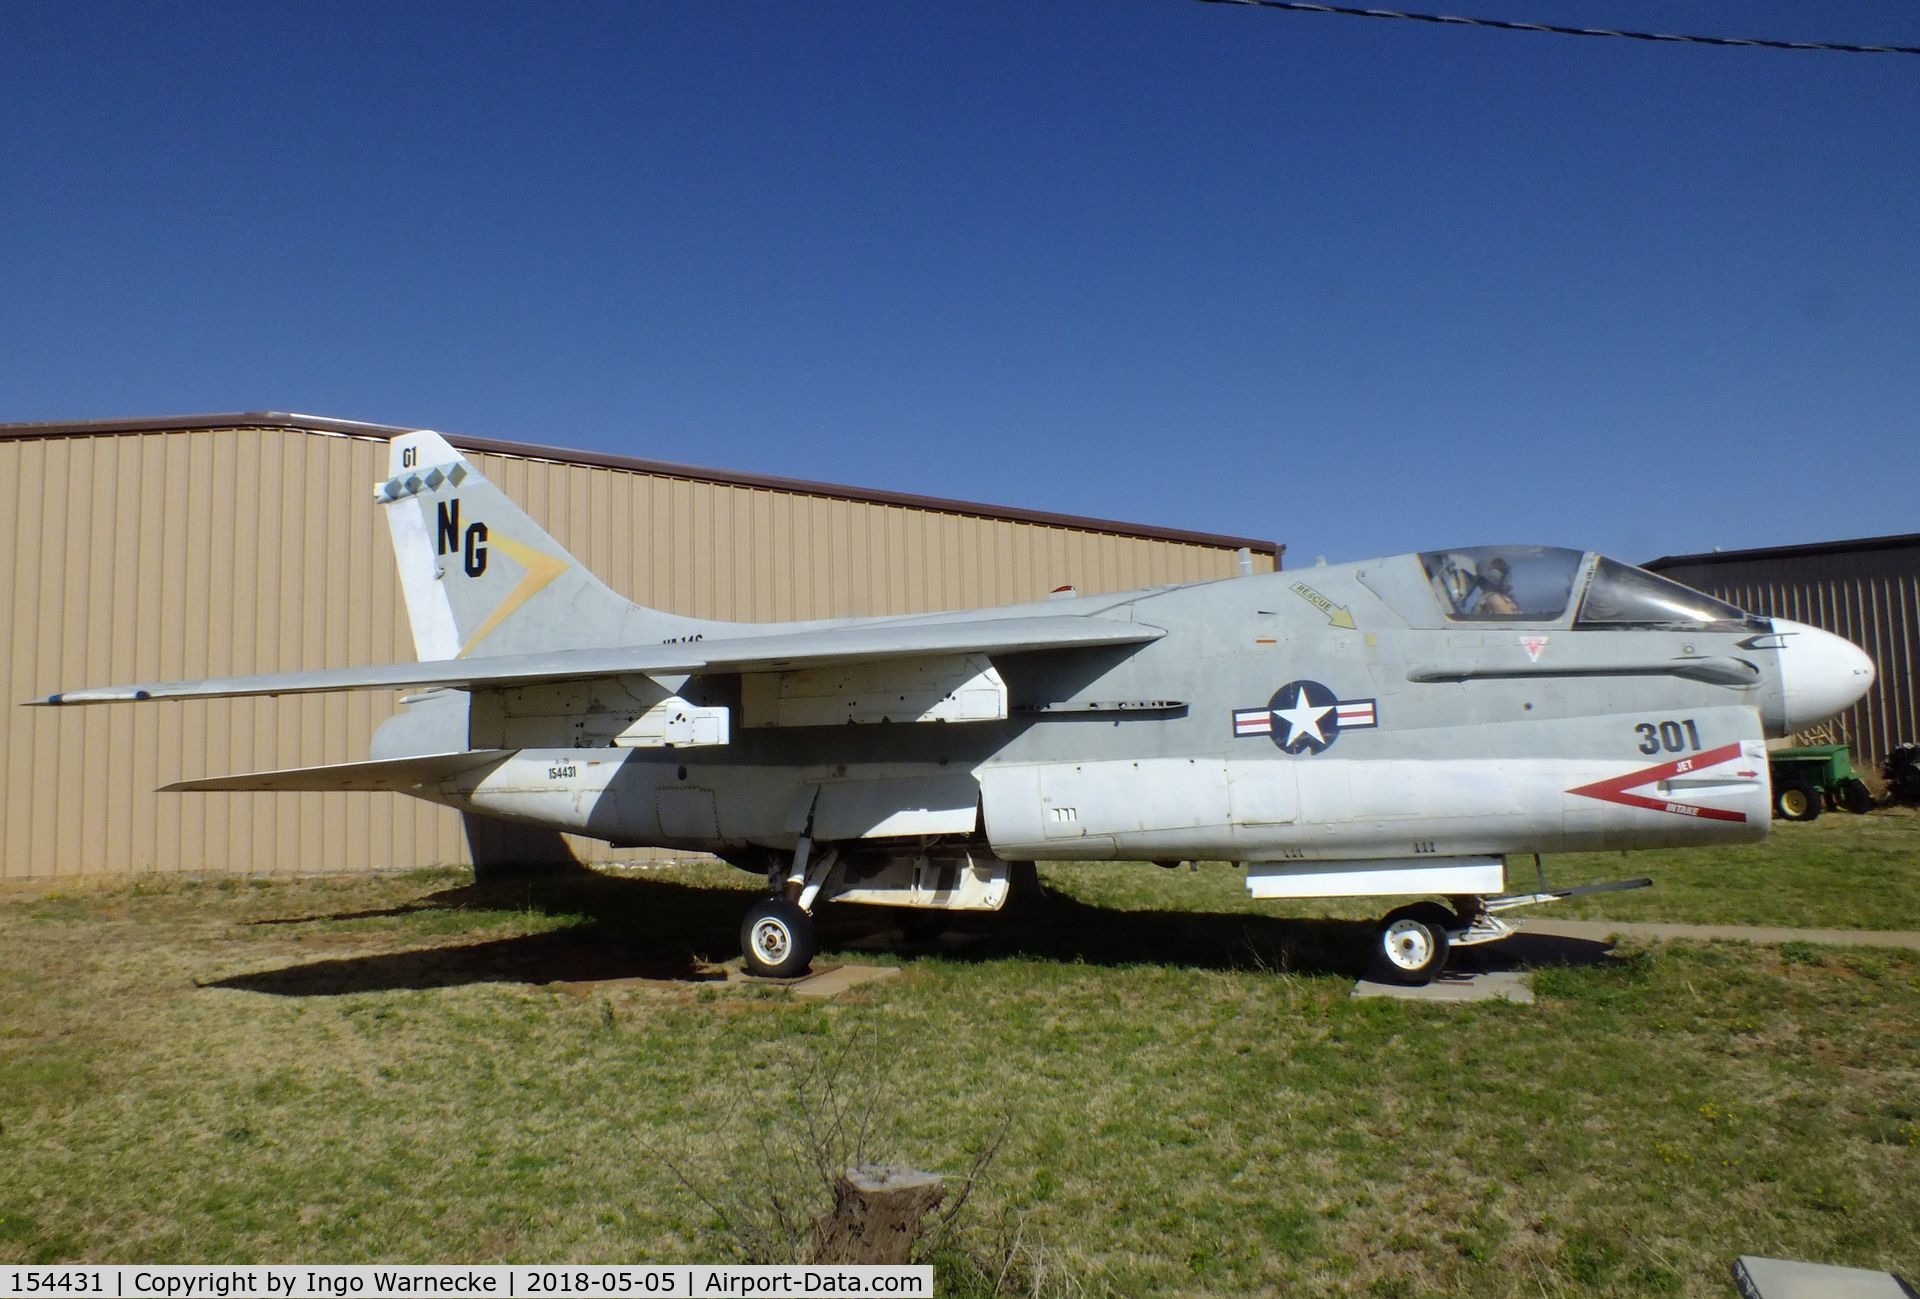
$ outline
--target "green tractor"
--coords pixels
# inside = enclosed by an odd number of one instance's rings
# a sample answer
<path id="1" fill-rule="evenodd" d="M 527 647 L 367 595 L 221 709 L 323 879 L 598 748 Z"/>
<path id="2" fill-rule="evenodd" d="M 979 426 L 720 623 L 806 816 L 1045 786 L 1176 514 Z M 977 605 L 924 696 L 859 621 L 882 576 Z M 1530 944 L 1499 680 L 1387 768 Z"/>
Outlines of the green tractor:
<path id="1" fill-rule="evenodd" d="M 1772 750 L 1768 755 L 1775 816 L 1794 821 L 1812 821 L 1830 806 L 1860 815 L 1871 810 L 1876 803 L 1870 788 L 1855 773 L 1847 745 L 1815 745 Z"/>

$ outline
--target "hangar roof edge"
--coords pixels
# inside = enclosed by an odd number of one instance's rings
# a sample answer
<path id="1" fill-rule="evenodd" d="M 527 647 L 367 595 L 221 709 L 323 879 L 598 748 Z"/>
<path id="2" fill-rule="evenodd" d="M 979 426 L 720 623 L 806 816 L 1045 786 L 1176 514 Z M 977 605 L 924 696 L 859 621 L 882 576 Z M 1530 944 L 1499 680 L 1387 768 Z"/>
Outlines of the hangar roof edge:
<path id="1" fill-rule="evenodd" d="M 625 456 L 441 432 L 451 444 L 464 450 L 647 473 L 659 476 L 926 510 L 1228 549 L 1244 549 L 1273 556 L 1277 570 L 1286 547 L 1278 542 L 992 504 L 696 466 Z M 0 423 L 0 442 L 134 433 L 245 428 L 272 428 L 384 439 L 411 428 L 285 412 L 248 412 L 63 422 Z"/>
<path id="2" fill-rule="evenodd" d="M 1665 568 L 1702 564 L 1729 563 L 1781 558 L 1815 557 L 1820 555 L 1904 548 L 1920 546 L 1920 532 L 1811 543 L 1665 556 L 1645 562 L 1641 567 L 1654 571 Z"/>

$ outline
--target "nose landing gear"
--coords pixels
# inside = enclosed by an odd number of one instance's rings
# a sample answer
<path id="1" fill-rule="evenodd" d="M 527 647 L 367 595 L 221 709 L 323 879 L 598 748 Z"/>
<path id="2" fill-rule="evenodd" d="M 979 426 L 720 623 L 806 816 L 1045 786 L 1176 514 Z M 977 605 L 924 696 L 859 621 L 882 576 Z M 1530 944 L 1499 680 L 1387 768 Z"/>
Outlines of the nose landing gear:
<path id="1" fill-rule="evenodd" d="M 1539 892 L 1482 897 L 1451 897 L 1452 909 L 1433 902 L 1417 903 L 1390 911 L 1378 924 L 1374 947 L 1377 968 L 1394 981 L 1415 986 L 1427 984 L 1441 973 L 1452 949 L 1500 941 L 1516 931 L 1496 914 L 1518 907 L 1576 897 L 1648 887 L 1653 881 L 1645 878 L 1607 882 L 1562 889 L 1547 889 L 1543 871 Z"/>
<path id="2" fill-rule="evenodd" d="M 1445 965 L 1451 945 L 1450 931 L 1462 928 L 1453 913 L 1437 903 L 1425 902 L 1396 909 L 1384 917 L 1379 927 L 1376 953 L 1395 980 L 1404 984 L 1421 985 L 1431 981 Z"/>

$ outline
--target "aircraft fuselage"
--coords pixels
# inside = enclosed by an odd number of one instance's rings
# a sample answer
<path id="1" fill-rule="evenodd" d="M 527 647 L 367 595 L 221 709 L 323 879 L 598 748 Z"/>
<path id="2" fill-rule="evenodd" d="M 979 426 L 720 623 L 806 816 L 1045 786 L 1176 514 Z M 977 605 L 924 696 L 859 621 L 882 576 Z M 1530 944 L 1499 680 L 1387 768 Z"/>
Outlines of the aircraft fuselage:
<path id="1" fill-rule="evenodd" d="M 1166 630 L 1147 645 L 995 657 L 1008 701 L 1003 720 L 755 726 L 740 678 L 688 682 L 686 699 L 740 716 L 726 745 L 656 748 L 532 744 L 444 789 L 448 803 L 627 844 L 730 853 L 752 846 L 789 851 L 797 840 L 979 840 L 999 859 L 1222 859 L 1261 863 L 1385 860 L 1410 868 L 1442 859 L 1756 840 L 1768 831 L 1769 796 L 1763 740 L 1790 724 L 1780 654 L 1787 637 L 1759 627 L 1576 626 L 1573 607 L 1547 619 L 1449 620 L 1414 556 L 1095 598 L 1099 611 Z M 1025 607 L 1057 614 L 1059 601 Z"/>

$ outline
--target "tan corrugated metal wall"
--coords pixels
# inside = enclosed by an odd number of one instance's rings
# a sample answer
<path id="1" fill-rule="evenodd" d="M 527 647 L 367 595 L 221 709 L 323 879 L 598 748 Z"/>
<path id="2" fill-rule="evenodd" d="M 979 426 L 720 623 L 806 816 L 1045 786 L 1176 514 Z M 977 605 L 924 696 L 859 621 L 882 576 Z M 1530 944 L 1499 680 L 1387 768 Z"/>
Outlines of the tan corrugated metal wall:
<path id="1" fill-rule="evenodd" d="M 1865 697 L 1836 722 L 1837 741 L 1851 745 L 1858 761 L 1875 765 L 1893 743 L 1920 739 L 1920 697 L 1916 697 L 1915 670 L 1920 664 L 1920 546 L 1906 545 L 1830 551 L 1809 555 L 1763 555 L 1748 559 L 1661 563 L 1659 572 L 1756 613 L 1799 621 L 1840 634 L 1864 648 L 1876 665 L 1877 681 Z"/>
<path id="2" fill-rule="evenodd" d="M 10 693 L 0 713 L 0 879 L 128 871 L 315 872 L 468 861 L 457 814 L 387 793 L 156 795 L 154 788 L 175 778 L 363 759 L 374 728 L 395 709 L 393 692 L 58 709 L 15 708 L 18 701 L 84 685 L 408 661 L 413 655 L 383 520 L 371 497 L 387 470 L 384 440 L 311 430 L 239 428 L 0 440 L 0 498 L 17 503 L 10 526 L 1 521 L 0 600 L 11 628 L 0 673 Z M 1230 575 L 1236 555 L 1223 548 L 504 455 L 472 454 L 484 471 L 608 584 L 642 602 L 697 616 L 759 620 L 915 612 L 1030 600 L 1067 581 L 1090 593 Z M 581 840 L 575 849 L 592 860 L 630 856 Z"/>

